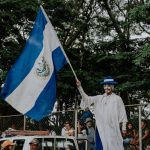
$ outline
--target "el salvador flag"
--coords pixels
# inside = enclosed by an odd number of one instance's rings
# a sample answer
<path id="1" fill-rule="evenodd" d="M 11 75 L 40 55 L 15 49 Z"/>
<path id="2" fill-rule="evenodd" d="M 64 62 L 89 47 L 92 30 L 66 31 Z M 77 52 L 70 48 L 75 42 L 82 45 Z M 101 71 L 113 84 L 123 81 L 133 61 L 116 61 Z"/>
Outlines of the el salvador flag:
<path id="1" fill-rule="evenodd" d="M 32 31 L 24 49 L 22 53 L 19 58 L 10 70 L 8 74 L 3 88 L 1 92 L 2 98 L 18 111 L 23 114 L 32 118 L 33 119 L 38 121 L 52 112 L 54 104 L 56 100 L 56 72 L 60 70 L 67 62 L 66 58 L 67 58 L 60 43 L 55 31 L 48 18 L 44 10 L 41 6 L 37 15 L 35 23 Z"/>

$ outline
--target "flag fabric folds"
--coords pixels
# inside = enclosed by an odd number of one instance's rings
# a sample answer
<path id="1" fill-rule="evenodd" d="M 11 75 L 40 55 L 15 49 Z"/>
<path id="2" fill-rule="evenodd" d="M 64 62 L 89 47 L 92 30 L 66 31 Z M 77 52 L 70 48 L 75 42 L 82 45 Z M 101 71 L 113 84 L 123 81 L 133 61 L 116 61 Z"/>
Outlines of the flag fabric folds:
<path id="1" fill-rule="evenodd" d="M 57 36 L 55 31 L 44 10 L 41 6 L 36 18 L 32 31 L 27 41 L 24 49 L 22 53 L 16 62 L 12 67 L 8 73 L 4 86 L 2 89 L 1 94 L 4 100 L 7 102 L 18 111 L 23 114 L 32 118 L 33 119 L 38 121 L 52 112 L 54 104 L 56 100 L 56 72 L 60 70 L 67 62 L 65 54 Z"/>

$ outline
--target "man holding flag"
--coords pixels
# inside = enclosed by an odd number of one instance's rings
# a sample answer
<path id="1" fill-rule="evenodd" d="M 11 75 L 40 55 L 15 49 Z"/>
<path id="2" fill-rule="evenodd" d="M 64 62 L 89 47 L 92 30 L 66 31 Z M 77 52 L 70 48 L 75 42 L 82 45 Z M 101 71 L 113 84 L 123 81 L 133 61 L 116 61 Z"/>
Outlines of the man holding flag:
<path id="1" fill-rule="evenodd" d="M 122 132 L 126 134 L 126 126 L 127 118 L 125 108 L 123 103 L 121 97 L 117 95 L 113 92 L 114 88 L 114 86 L 118 83 L 110 76 L 104 78 L 103 82 L 100 83 L 104 86 L 104 90 L 105 92 L 103 95 L 89 96 L 85 93 L 83 89 L 79 80 L 75 80 L 80 93 L 82 97 L 81 106 L 81 108 L 85 109 L 86 107 L 90 107 L 92 103 L 93 104 L 97 128 L 96 129 L 96 145 L 95 150 L 124 150 L 123 143 L 123 141 L 120 130 L 120 123 L 122 123 Z"/>
<path id="2" fill-rule="evenodd" d="M 3 98 L 7 102 L 18 111 L 23 114 L 30 117 L 35 120 L 40 120 L 44 117 L 48 115 L 53 109 L 54 104 L 56 100 L 56 74 L 68 61 L 54 29 L 49 20 L 42 6 L 40 6 L 39 12 L 38 12 L 33 29 L 31 33 L 24 49 L 22 53 L 19 58 L 10 70 L 8 74 L 3 88 L 2 89 L 1 94 Z"/>

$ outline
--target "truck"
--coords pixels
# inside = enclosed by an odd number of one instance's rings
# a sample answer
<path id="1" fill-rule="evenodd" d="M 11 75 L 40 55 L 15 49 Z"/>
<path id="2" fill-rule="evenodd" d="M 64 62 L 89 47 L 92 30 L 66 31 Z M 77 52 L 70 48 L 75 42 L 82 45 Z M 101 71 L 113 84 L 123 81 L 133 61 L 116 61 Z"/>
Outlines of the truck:
<path id="1" fill-rule="evenodd" d="M 30 148 L 30 142 L 34 139 L 35 139 L 39 140 L 40 144 L 40 150 L 74 150 L 79 150 L 78 141 L 78 140 L 82 141 L 86 141 L 84 142 L 85 146 L 85 150 L 87 149 L 87 143 L 86 139 L 76 139 L 75 137 L 71 136 L 56 136 L 46 135 L 47 131 L 12 131 L 11 133 L 7 134 L 10 137 L 1 138 L 0 140 L 0 144 L 2 144 L 5 140 L 9 140 L 16 144 L 15 150 L 29 150 Z M 67 148 L 70 147 L 70 149 Z"/>

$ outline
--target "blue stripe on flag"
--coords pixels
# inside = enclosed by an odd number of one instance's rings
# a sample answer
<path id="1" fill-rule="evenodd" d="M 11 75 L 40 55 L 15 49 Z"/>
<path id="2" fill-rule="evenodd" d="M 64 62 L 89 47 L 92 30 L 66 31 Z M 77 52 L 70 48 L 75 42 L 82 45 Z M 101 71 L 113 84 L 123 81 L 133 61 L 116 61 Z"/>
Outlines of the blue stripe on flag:
<path id="1" fill-rule="evenodd" d="M 25 115 L 29 116 L 33 119 L 38 121 L 42 119 L 44 117 L 52 112 L 56 97 L 56 82 L 55 73 L 53 73 L 50 80 L 49 81 L 46 86 L 41 93 L 36 101 L 35 105 L 34 106 L 30 111 L 25 114 Z"/>
<path id="2" fill-rule="evenodd" d="M 13 92 L 27 75 L 30 71 L 32 68 L 34 64 L 36 59 L 40 53 L 43 47 L 43 31 L 47 22 L 41 9 L 40 9 L 36 18 L 36 20 L 32 31 L 24 49 L 22 54 L 21 54 L 19 58 L 16 62 L 12 67 L 9 72 L 6 79 L 4 87 L 1 92 L 1 95 L 4 99 Z"/>
<path id="3" fill-rule="evenodd" d="M 54 67 L 56 71 L 59 71 L 62 67 L 63 64 L 64 66 L 67 62 L 65 57 L 63 53 L 61 48 L 59 47 L 61 46 L 58 47 L 54 50 L 52 55 Z"/>
<path id="4" fill-rule="evenodd" d="M 96 132 L 95 130 L 96 138 L 95 150 L 103 150 L 102 142 L 101 141 L 97 127 L 96 128 Z"/>

